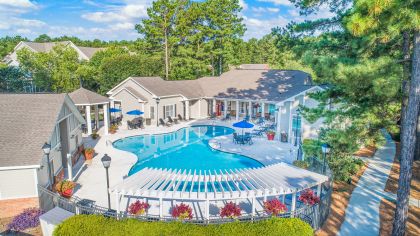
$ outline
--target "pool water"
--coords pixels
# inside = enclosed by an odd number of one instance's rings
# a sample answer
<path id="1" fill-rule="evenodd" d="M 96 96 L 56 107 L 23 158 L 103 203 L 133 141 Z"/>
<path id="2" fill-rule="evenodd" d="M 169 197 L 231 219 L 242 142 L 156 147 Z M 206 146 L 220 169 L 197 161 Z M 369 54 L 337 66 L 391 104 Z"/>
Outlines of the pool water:
<path id="1" fill-rule="evenodd" d="M 216 136 L 229 135 L 235 131 L 229 127 L 200 125 L 184 128 L 174 132 L 156 135 L 144 135 L 128 137 L 116 141 L 112 144 L 115 148 L 133 153 L 138 157 L 138 161 L 132 167 L 128 175 L 131 175 L 146 167 L 189 170 L 206 171 L 248 168 L 264 166 L 260 162 L 245 156 L 223 152 L 212 149 L 209 145 L 209 140 Z"/>

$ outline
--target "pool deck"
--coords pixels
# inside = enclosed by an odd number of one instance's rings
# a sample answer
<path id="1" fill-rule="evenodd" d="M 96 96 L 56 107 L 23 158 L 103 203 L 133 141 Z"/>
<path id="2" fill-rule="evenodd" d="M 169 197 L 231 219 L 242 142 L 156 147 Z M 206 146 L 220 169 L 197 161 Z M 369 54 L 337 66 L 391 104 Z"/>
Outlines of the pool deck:
<path id="1" fill-rule="evenodd" d="M 96 154 L 91 163 L 84 168 L 76 179 L 78 185 L 75 190 L 75 195 L 80 198 L 84 198 L 96 201 L 97 205 L 107 207 L 106 175 L 105 170 L 100 160 L 105 153 L 109 155 L 112 159 L 111 165 L 109 169 L 110 188 L 122 181 L 127 175 L 130 169 L 137 161 L 137 156 L 131 153 L 116 149 L 112 147 L 112 142 L 122 138 L 138 135 L 153 134 L 161 134 L 175 131 L 179 129 L 193 125 L 219 125 L 233 128 L 232 125 L 235 121 L 230 121 L 210 120 L 206 119 L 184 122 L 168 127 L 148 127 L 142 130 L 138 129 L 132 130 L 121 129 L 115 134 L 111 134 L 102 137 L 97 140 L 93 140 L 88 137 L 84 138 L 85 147 L 94 147 Z M 292 163 L 296 154 L 293 145 L 276 141 L 269 141 L 264 137 L 253 139 L 254 145 L 240 145 L 232 143 L 232 135 L 227 136 L 220 136 L 215 138 L 210 141 L 210 145 L 215 149 L 222 151 L 240 154 L 248 156 L 260 162 L 265 165 L 275 164 L 281 162 Z M 115 196 L 111 193 L 111 208 L 115 208 L 116 201 Z M 123 205 L 127 203 L 127 201 L 122 201 Z M 241 132 L 241 129 L 236 129 L 237 132 Z M 103 131 L 100 129 L 99 134 L 101 135 Z"/>

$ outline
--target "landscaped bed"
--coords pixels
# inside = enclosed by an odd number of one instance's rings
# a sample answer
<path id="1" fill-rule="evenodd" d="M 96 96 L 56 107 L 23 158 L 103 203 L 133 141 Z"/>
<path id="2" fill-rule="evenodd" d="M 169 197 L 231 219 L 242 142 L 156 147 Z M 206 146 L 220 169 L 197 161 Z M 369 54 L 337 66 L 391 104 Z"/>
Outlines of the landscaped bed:
<path id="1" fill-rule="evenodd" d="M 115 219 L 96 215 L 78 215 L 68 219 L 58 226 L 53 234 L 59 236 L 72 235 L 79 235 L 83 236 L 90 235 L 152 235 L 166 236 L 173 235 L 182 236 L 186 235 L 191 236 L 214 235 L 245 236 L 260 235 L 269 236 L 282 236 L 280 235 L 291 236 L 295 235 L 298 236 L 313 235 L 313 230 L 310 225 L 297 218 L 274 218 L 253 223 L 251 222 L 235 222 L 216 225 L 207 225 L 203 226 L 188 223 L 176 222 L 144 222 L 133 219 L 123 220 L 119 221 Z"/>

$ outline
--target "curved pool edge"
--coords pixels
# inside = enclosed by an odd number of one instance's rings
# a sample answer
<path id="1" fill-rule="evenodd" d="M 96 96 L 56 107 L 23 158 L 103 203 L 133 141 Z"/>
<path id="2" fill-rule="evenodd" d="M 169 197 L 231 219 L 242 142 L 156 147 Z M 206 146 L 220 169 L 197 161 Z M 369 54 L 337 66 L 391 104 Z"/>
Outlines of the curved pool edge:
<path id="1" fill-rule="evenodd" d="M 134 157 L 136 158 L 136 162 L 130 167 L 127 173 L 127 177 L 131 175 L 129 174 L 139 159 L 139 157 L 135 154 L 129 151 L 126 151 L 118 148 L 114 146 L 115 143 L 121 140 L 128 138 L 148 136 L 155 135 L 162 135 L 174 133 L 179 131 L 183 129 L 197 127 L 211 126 L 212 127 L 221 127 L 231 129 L 235 132 L 236 131 L 234 127 L 230 127 L 225 125 L 217 124 L 189 124 L 191 125 L 187 125 L 177 128 L 179 129 L 172 130 L 168 132 L 164 132 L 150 133 L 131 135 L 126 136 L 113 140 L 111 145 L 112 149 L 120 151 L 129 154 Z M 227 151 L 218 149 L 213 147 L 210 143 L 215 137 L 211 139 L 209 139 L 209 143 L 207 145 L 210 149 L 218 152 L 236 155 L 254 161 L 259 164 L 260 164 L 260 166 L 254 167 L 247 167 L 244 169 L 251 168 L 263 168 L 269 165 L 265 164 L 259 160 L 247 155 L 240 153 Z M 231 135 L 232 134 L 225 134 L 227 135 L 222 135 L 216 137 L 227 137 Z M 221 170 L 225 168 L 221 168 L 220 170 Z"/>

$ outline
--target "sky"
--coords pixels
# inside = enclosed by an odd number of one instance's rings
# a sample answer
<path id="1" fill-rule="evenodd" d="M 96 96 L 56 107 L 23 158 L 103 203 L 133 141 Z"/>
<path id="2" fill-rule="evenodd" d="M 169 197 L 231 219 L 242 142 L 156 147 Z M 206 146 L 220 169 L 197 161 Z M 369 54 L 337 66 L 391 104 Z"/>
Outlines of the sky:
<path id="1" fill-rule="evenodd" d="M 0 37 L 22 35 L 32 40 L 41 34 L 47 34 L 52 37 L 65 35 L 78 37 L 82 39 L 121 40 L 133 40 L 141 37 L 134 29 L 134 25 L 147 16 L 147 7 L 151 5 L 152 0 L 58 0 L 0 0 Z M 321 18 L 329 17 L 333 15 L 326 7 L 322 7 L 317 15 L 299 16 L 299 10 L 292 5 L 288 0 L 239 0 L 243 9 L 241 13 L 247 29 L 243 39 L 260 38 L 269 33 L 273 27 L 283 27 L 292 21 L 299 22 Z"/>

